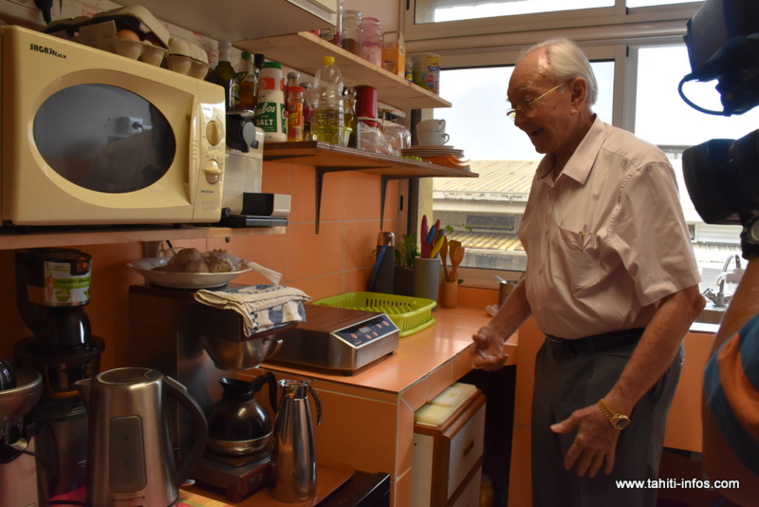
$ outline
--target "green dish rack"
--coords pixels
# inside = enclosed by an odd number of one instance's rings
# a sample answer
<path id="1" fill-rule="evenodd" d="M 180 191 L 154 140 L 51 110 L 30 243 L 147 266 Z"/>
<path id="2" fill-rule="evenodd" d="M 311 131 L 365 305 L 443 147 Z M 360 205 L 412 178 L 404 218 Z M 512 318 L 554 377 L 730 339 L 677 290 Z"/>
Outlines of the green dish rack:
<path id="1" fill-rule="evenodd" d="M 432 310 L 436 305 L 436 301 L 428 299 L 380 293 L 366 292 L 350 292 L 314 301 L 312 304 L 342 308 L 385 313 L 399 327 L 399 336 L 404 337 L 422 330 L 434 324 L 435 320 L 431 315 Z"/>

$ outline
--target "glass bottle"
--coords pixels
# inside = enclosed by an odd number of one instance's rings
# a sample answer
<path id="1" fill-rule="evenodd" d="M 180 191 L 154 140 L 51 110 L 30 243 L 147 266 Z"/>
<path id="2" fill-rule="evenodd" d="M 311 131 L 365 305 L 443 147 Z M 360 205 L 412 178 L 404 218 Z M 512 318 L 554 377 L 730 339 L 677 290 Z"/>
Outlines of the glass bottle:
<path id="1" fill-rule="evenodd" d="M 225 105 L 227 113 L 233 111 L 237 108 L 240 94 L 240 88 L 236 72 L 230 63 L 231 59 L 231 43 L 227 41 L 220 41 L 218 45 L 219 51 L 219 60 L 216 67 L 210 72 L 206 78 L 207 81 L 221 85 L 225 91 Z"/>
<path id="2" fill-rule="evenodd" d="M 361 26 L 363 34 L 361 57 L 368 61 L 376 66 L 381 67 L 382 63 L 382 38 L 379 20 L 371 17 L 364 17 L 361 21 Z"/>
<path id="3" fill-rule="evenodd" d="M 361 14 L 359 11 L 351 10 L 345 10 L 343 13 L 343 25 L 342 48 L 358 56 L 361 56 L 363 41 L 363 31 L 361 25 Z"/>
<path id="4" fill-rule="evenodd" d="M 299 142 L 304 140 L 304 88 L 299 86 L 288 86 L 286 93 L 287 127 L 287 142 Z"/>
<path id="5" fill-rule="evenodd" d="M 238 79 L 240 86 L 240 94 L 237 109 L 254 111 L 258 101 L 260 71 L 255 65 L 252 60 L 252 56 L 250 52 L 244 51 L 241 56 L 241 62 L 237 69 Z"/>
<path id="6" fill-rule="evenodd" d="M 359 148 L 360 134 L 359 127 L 359 123 L 356 111 L 356 100 L 357 92 L 355 88 L 350 87 L 345 89 L 344 100 L 344 124 L 351 129 L 348 144 L 349 147 Z"/>
<path id="7" fill-rule="evenodd" d="M 311 124 L 313 116 L 313 107 L 311 83 L 304 82 L 299 85 L 304 88 L 304 140 L 311 140 Z"/>

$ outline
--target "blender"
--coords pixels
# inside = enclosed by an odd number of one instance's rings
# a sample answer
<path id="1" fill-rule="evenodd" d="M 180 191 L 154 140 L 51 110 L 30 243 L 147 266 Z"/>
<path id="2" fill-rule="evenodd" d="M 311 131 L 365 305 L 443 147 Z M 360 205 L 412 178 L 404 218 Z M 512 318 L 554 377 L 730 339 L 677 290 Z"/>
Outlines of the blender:
<path id="1" fill-rule="evenodd" d="M 38 407 L 37 448 L 38 470 L 50 496 L 72 491 L 85 483 L 87 436 L 87 414 L 75 384 L 79 380 L 94 377 L 99 371 L 100 357 L 104 347 L 103 340 L 92 335 L 85 307 L 89 304 L 91 273 L 91 255 L 78 250 L 54 248 L 16 250 L 17 305 L 22 318 L 33 335 L 17 342 L 14 348 L 15 361 L 23 367 L 37 371 L 41 376 L 42 395 Z"/>
<path id="2" fill-rule="evenodd" d="M 13 369 L 6 361 L 0 360 L 0 505 L 38 505 L 40 497 L 34 454 L 35 448 L 33 419 L 30 415 L 42 392 L 42 377 L 37 371 L 21 368 Z"/>

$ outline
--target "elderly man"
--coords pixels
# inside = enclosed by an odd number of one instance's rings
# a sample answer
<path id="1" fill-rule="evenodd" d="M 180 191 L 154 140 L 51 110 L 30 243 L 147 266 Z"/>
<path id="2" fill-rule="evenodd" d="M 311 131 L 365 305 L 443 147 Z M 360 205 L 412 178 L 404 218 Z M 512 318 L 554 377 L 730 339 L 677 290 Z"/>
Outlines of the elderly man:
<path id="1" fill-rule="evenodd" d="M 532 418 L 532 461 L 533 505 L 541 506 L 655 505 L 656 489 L 620 489 L 615 481 L 657 478 L 666 418 L 682 365 L 682 339 L 705 304 L 698 290 L 699 274 L 678 197 L 674 170 L 661 150 L 597 118 L 591 108 L 597 97 L 597 83 L 587 59 L 574 43 L 558 38 L 527 49 L 516 66 L 509 83 L 510 118 L 528 135 L 537 152 L 545 154 L 537 169 L 519 232 L 528 257 L 525 275 L 496 316 L 475 334 L 474 365 L 496 370 L 503 362 L 502 344 L 531 314 L 546 338 L 536 358 Z"/>

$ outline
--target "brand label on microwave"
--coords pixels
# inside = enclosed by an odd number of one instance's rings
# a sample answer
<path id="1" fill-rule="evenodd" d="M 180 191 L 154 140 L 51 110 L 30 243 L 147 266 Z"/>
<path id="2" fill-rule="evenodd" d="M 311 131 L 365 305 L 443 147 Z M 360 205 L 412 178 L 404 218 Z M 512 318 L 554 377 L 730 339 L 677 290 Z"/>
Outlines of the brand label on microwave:
<path id="1" fill-rule="evenodd" d="M 38 44 L 30 43 L 29 48 L 32 51 L 53 56 L 56 57 L 66 59 L 67 55 L 60 53 L 56 50 L 50 47 L 44 46 Z"/>

